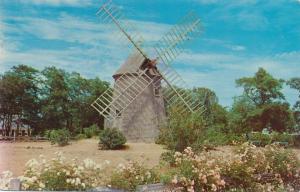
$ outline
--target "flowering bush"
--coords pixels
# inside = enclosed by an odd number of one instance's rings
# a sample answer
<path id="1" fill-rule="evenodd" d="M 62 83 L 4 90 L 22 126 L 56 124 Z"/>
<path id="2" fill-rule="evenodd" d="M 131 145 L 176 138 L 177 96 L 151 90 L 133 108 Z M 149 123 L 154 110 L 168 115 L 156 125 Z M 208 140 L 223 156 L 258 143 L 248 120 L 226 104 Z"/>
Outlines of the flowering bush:
<path id="1" fill-rule="evenodd" d="M 185 149 L 183 153 L 175 152 L 175 164 L 170 166 L 163 175 L 163 181 L 172 185 L 176 188 L 182 188 L 186 191 L 221 191 L 226 190 L 233 191 L 237 190 L 254 191 L 273 191 L 290 188 L 291 189 L 300 189 L 300 176 L 299 162 L 294 153 L 275 145 L 271 145 L 264 148 L 258 148 L 255 146 L 248 143 L 244 143 L 236 150 L 234 155 L 231 159 L 223 160 L 225 159 L 212 158 L 206 153 L 201 153 L 201 155 L 196 155 L 189 147 Z"/>
<path id="2" fill-rule="evenodd" d="M 291 187 L 298 188 L 300 183 L 299 176 L 299 162 L 296 157 L 294 153 L 281 147 L 274 145 L 269 145 L 264 148 L 258 148 L 255 146 L 248 143 L 244 143 L 237 151 L 234 157 L 231 161 L 226 163 L 226 165 L 222 171 L 225 178 L 227 184 L 227 188 L 231 188 L 235 187 L 250 190 L 257 190 L 266 188 L 270 191 L 273 191 L 285 188 L 289 186 Z"/>
<path id="3" fill-rule="evenodd" d="M 14 178 L 11 177 L 13 176 L 12 172 L 9 171 L 5 171 L 1 173 L 0 176 L 0 190 L 8 190 L 9 188 L 10 181 Z"/>
<path id="4" fill-rule="evenodd" d="M 267 162 L 268 162 L 271 169 L 270 170 L 271 173 L 276 174 L 286 183 L 290 183 L 290 184 L 299 186 L 300 188 L 300 163 L 295 154 L 290 150 L 279 147 L 275 145 L 270 145 L 266 147 L 265 151 L 265 155 Z"/>
<path id="5" fill-rule="evenodd" d="M 105 183 L 104 170 L 105 167 L 104 164 L 96 164 L 93 160 L 87 159 L 80 163 L 75 159 L 73 159 L 71 164 L 65 161 L 65 159 L 61 153 L 56 153 L 57 156 L 48 162 L 42 155 L 39 160 L 33 159 L 27 162 L 25 171 L 24 176 L 20 177 L 22 184 L 22 189 L 27 190 L 83 190 L 94 187 L 102 185 Z"/>
<path id="6" fill-rule="evenodd" d="M 158 174 L 155 169 L 149 169 L 145 168 L 141 163 L 131 161 L 125 165 L 121 164 L 120 164 L 114 172 L 111 177 L 110 184 L 112 187 L 122 189 L 133 191 L 135 191 L 135 190 L 138 185 L 149 184 L 157 183 L 159 182 L 159 178 Z"/>
<path id="7" fill-rule="evenodd" d="M 220 168 L 216 160 L 211 159 L 207 159 L 207 157 L 203 156 L 199 156 L 195 154 L 189 146 L 182 153 L 176 152 L 174 156 L 175 158 L 175 166 L 169 169 L 164 177 L 164 182 L 170 183 L 176 187 L 183 187 L 187 191 L 216 191 L 225 187 L 225 181 L 221 177 Z"/>

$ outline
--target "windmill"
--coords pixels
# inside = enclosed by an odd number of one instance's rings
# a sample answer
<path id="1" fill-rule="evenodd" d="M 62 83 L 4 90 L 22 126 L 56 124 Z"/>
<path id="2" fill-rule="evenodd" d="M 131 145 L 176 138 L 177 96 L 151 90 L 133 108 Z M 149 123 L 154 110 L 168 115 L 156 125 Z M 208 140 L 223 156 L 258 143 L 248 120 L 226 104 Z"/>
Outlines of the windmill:
<path id="1" fill-rule="evenodd" d="M 129 42 L 129 46 L 134 48 L 134 53 L 130 55 L 113 76 L 114 80 L 114 86 L 109 88 L 91 104 L 105 119 L 105 127 L 117 127 L 124 133 L 128 140 L 135 141 L 153 141 L 158 134 L 159 126 L 167 121 L 167 112 L 170 107 L 176 108 L 178 113 L 195 112 L 200 112 L 203 110 L 200 102 L 194 99 L 193 93 L 185 90 L 188 86 L 174 69 L 170 65 L 175 59 L 182 52 L 187 41 L 199 36 L 201 29 L 200 20 L 195 13 L 191 12 L 184 17 L 163 36 L 153 47 L 156 55 L 153 59 L 149 57 L 145 51 L 145 45 L 142 44 L 143 38 L 138 34 L 129 34 L 134 27 L 125 19 L 119 7 L 115 5 L 109 0 L 101 6 L 96 15 L 106 24 L 112 24 L 118 28 L 119 34 Z"/>

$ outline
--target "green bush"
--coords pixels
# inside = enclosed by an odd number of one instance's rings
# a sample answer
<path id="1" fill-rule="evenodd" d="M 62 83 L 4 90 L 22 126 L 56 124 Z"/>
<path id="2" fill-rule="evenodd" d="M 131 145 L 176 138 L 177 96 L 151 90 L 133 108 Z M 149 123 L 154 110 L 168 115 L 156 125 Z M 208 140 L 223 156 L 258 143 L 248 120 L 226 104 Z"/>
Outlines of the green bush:
<path id="1" fill-rule="evenodd" d="M 52 130 L 50 133 L 50 138 L 51 144 L 56 144 L 56 143 L 60 146 L 64 146 L 68 144 L 69 144 L 70 134 L 70 132 L 66 129 L 60 129 L 56 130 Z"/>
<path id="2" fill-rule="evenodd" d="M 268 134 L 264 134 L 260 132 L 253 132 L 250 137 L 250 141 L 257 146 L 265 146 L 271 144 L 272 140 L 271 136 Z"/>
<path id="3" fill-rule="evenodd" d="M 100 132 L 100 136 L 99 147 L 102 149 L 117 149 L 119 148 L 126 143 L 126 139 L 124 135 L 116 128 L 107 128 Z"/>
<path id="4" fill-rule="evenodd" d="M 290 145 L 293 145 L 294 143 L 294 141 L 293 136 L 286 133 L 284 133 L 272 132 L 270 136 L 271 136 L 272 140 L 272 142 L 286 142 Z"/>
<path id="5" fill-rule="evenodd" d="M 52 130 L 46 130 L 44 133 L 44 137 L 47 137 L 45 138 L 50 139 L 50 135 Z"/>
<path id="6" fill-rule="evenodd" d="M 75 136 L 75 140 L 79 140 L 87 138 L 86 137 L 86 135 L 84 134 L 78 134 Z"/>
<path id="7" fill-rule="evenodd" d="M 195 148 L 195 149 L 199 149 L 201 145 L 201 139 L 204 132 L 205 128 L 204 122 L 201 115 L 195 113 L 191 114 L 187 113 L 188 114 L 183 114 L 177 113 L 174 108 L 169 115 L 169 123 L 160 128 L 160 133 L 156 141 L 158 143 L 166 145 L 169 150 L 178 151 L 183 151 L 186 147 L 191 146 Z"/>
<path id="8" fill-rule="evenodd" d="M 86 138 L 93 138 L 91 137 L 95 136 L 99 134 L 99 127 L 95 124 L 94 124 L 89 127 L 83 129 L 83 131 L 86 136 Z"/>

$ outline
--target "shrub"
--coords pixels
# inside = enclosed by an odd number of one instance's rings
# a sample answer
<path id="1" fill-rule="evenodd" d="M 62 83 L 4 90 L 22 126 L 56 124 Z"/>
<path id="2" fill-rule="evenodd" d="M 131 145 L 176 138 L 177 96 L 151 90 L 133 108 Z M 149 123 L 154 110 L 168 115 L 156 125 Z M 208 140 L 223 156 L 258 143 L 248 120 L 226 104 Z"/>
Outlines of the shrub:
<path id="1" fill-rule="evenodd" d="M 268 134 L 264 134 L 260 132 L 253 132 L 250 137 L 250 139 L 253 143 L 254 144 L 258 146 L 265 146 L 271 144 L 272 139 L 270 135 Z"/>
<path id="2" fill-rule="evenodd" d="M 164 183 L 170 184 L 177 188 L 182 188 L 186 191 L 276 191 L 290 188 L 295 189 L 300 189 L 300 178 L 299 180 L 300 171 L 299 160 L 296 158 L 295 154 L 290 151 L 275 145 L 271 145 L 264 148 L 260 148 L 248 143 L 244 143 L 236 150 L 230 159 L 225 159 L 213 157 L 207 152 L 203 152 L 199 155 L 195 154 L 190 147 L 185 149 L 183 153 L 175 152 L 175 163 L 166 168 L 166 172 L 162 174 L 162 179 Z"/>
<path id="3" fill-rule="evenodd" d="M 111 177 L 110 184 L 113 188 L 124 189 L 124 190 L 135 191 L 136 187 L 139 185 L 150 184 L 157 183 L 159 182 L 159 178 L 158 174 L 155 169 L 149 169 L 145 168 L 145 166 L 137 162 L 135 162 L 131 161 L 125 165 L 120 164 L 117 168 L 113 173 Z"/>
<path id="4" fill-rule="evenodd" d="M 98 133 L 99 135 L 99 127 L 95 124 L 94 124 L 89 127 L 83 129 L 83 131 L 86 136 L 86 138 L 92 138 L 92 137 L 97 135 Z"/>
<path id="5" fill-rule="evenodd" d="M 8 190 L 9 188 L 10 181 L 12 180 L 12 176 L 13 176 L 12 172 L 8 171 L 2 171 L 4 172 L 0 173 L 0 190 Z"/>
<path id="6" fill-rule="evenodd" d="M 251 190 L 251 191 L 262 187 L 266 184 L 270 184 L 274 191 L 289 186 L 295 187 L 299 186 L 299 162 L 296 157 L 294 153 L 281 147 L 274 145 L 269 145 L 265 148 L 257 148 L 256 146 L 246 143 L 244 143 L 238 150 L 233 160 L 228 163 L 225 167 L 223 171 L 224 177 L 228 179 L 227 184 L 227 188 L 237 187 L 241 187 L 245 189 Z"/>
<path id="7" fill-rule="evenodd" d="M 102 149 L 117 149 L 119 148 L 126 143 L 126 139 L 124 135 L 116 128 L 107 128 L 100 132 L 100 136 L 99 147 Z"/>
<path id="8" fill-rule="evenodd" d="M 293 145 L 294 143 L 294 141 L 293 136 L 286 133 L 284 133 L 272 132 L 270 136 L 271 136 L 272 142 L 285 142 L 289 144 L 289 145 Z"/>
<path id="9" fill-rule="evenodd" d="M 50 138 L 51 144 L 56 144 L 56 143 L 60 146 L 64 146 L 68 144 L 69 143 L 70 135 L 69 131 L 66 129 L 60 129 L 56 130 L 52 130 L 50 133 Z"/>
<path id="10" fill-rule="evenodd" d="M 45 138 L 50 139 L 51 130 L 46 130 L 44 133 L 44 137 L 47 137 Z"/>
<path id="11" fill-rule="evenodd" d="M 160 162 L 163 163 L 165 162 L 171 165 L 171 166 L 175 165 L 175 156 L 174 158 L 175 151 L 165 151 L 167 152 L 163 152 L 160 156 Z"/>
<path id="12" fill-rule="evenodd" d="M 56 158 L 48 161 L 41 155 L 39 160 L 33 159 L 28 161 L 26 165 L 25 170 L 24 176 L 20 178 L 22 182 L 22 189 L 27 190 L 85 190 L 94 187 L 104 185 L 106 176 L 105 175 L 105 164 L 97 164 L 91 160 L 87 159 L 80 163 L 74 159 L 72 163 L 66 162 L 64 158 L 61 153 L 56 153 Z"/>
<path id="13" fill-rule="evenodd" d="M 75 136 L 75 140 L 79 140 L 87 138 L 86 137 L 86 135 L 84 134 L 78 134 Z"/>
<path id="14" fill-rule="evenodd" d="M 194 153 L 190 147 L 187 147 L 183 153 L 175 152 L 174 159 L 175 157 L 175 165 L 169 168 L 166 173 L 164 173 L 162 177 L 164 182 L 172 185 L 176 188 L 181 188 L 183 187 L 185 191 L 215 191 L 219 189 L 223 189 L 225 186 L 225 181 L 221 177 L 220 168 L 217 163 L 217 161 L 211 159 L 209 160 L 203 156 L 199 156 Z"/>
<path id="15" fill-rule="evenodd" d="M 156 143 L 164 144 L 169 150 L 178 151 L 183 151 L 186 147 L 191 146 L 195 148 L 195 149 L 199 149 L 201 145 L 201 136 L 203 135 L 205 127 L 202 117 L 198 114 L 182 114 L 178 113 L 173 109 L 169 116 L 169 123 L 160 128 L 160 133 Z"/>
<path id="16" fill-rule="evenodd" d="M 299 176 L 300 172 L 300 163 L 296 156 L 291 150 L 282 148 L 283 147 L 279 147 L 276 145 L 270 145 L 266 147 L 265 153 L 266 159 L 269 163 L 271 169 L 273 173 L 279 174 L 282 179 L 287 182 L 291 182 L 296 179 L 298 179 L 298 183 L 300 186 L 300 180 Z"/>

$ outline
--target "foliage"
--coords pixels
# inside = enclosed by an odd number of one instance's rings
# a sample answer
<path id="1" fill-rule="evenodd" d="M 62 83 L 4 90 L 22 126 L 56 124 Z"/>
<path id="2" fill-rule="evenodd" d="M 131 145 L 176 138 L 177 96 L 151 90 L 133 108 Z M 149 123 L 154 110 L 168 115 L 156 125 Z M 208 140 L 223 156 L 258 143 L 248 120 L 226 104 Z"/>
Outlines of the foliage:
<path id="1" fill-rule="evenodd" d="M 244 91 L 243 96 L 236 100 L 233 106 L 229 117 L 230 121 L 230 126 L 234 129 L 240 132 L 248 132 L 251 130 L 256 131 L 260 131 L 264 128 L 269 127 L 273 130 L 281 132 L 288 131 L 293 131 L 295 123 L 293 113 L 290 109 L 288 104 L 283 102 L 285 98 L 281 91 L 284 81 L 280 79 L 276 79 L 266 72 L 264 69 L 260 68 L 256 74 L 252 77 L 246 77 L 236 80 L 236 86 L 243 87 Z"/>
<path id="2" fill-rule="evenodd" d="M 11 177 L 13 176 L 12 172 L 8 171 L 2 171 L 4 172 L 0 173 L 0 190 L 8 190 L 9 188 L 10 181 L 14 178 Z"/>
<path id="3" fill-rule="evenodd" d="M 258 68 L 260 69 L 255 73 L 254 77 L 247 77 L 241 78 L 237 80 L 236 81 L 237 86 L 242 87 L 244 88 L 244 92 L 248 98 L 249 98 L 256 104 L 254 105 L 260 106 L 265 104 L 270 103 L 274 100 L 279 99 L 284 99 L 284 96 L 281 91 L 283 84 L 284 80 L 278 80 L 271 76 L 267 71 L 262 68 Z"/>
<path id="4" fill-rule="evenodd" d="M 272 138 L 269 134 L 265 134 L 260 132 L 255 132 L 251 133 L 250 137 L 250 141 L 254 142 L 252 143 L 258 146 L 263 146 L 271 144 L 272 140 Z"/>
<path id="5" fill-rule="evenodd" d="M 234 144 L 242 143 L 246 141 L 244 137 L 242 135 L 231 133 L 226 133 L 222 132 L 222 127 L 221 127 L 213 126 L 215 127 L 211 127 L 206 130 L 205 131 L 203 136 L 202 137 L 202 143 L 204 147 L 210 147 L 208 146 L 214 147 L 223 145 Z"/>
<path id="6" fill-rule="evenodd" d="M 79 162 L 75 159 L 72 160 L 72 163 L 66 162 L 64 158 L 61 153 L 56 153 L 56 157 L 49 161 L 48 161 L 41 155 L 39 160 L 33 159 L 28 161 L 25 170 L 24 175 L 20 178 L 22 182 L 22 188 L 25 190 L 65 190 L 84 190 L 101 185 L 105 184 L 105 167 L 106 163 L 101 164 L 97 164 L 93 161 L 89 159 L 84 160 L 83 162 Z"/>
<path id="7" fill-rule="evenodd" d="M 17 123 L 19 127 L 23 124 L 28 125 L 33 129 L 34 134 L 44 133 L 45 130 L 50 130 L 54 127 L 59 129 L 66 128 L 73 133 L 80 129 L 95 124 L 102 128 L 104 119 L 98 115 L 90 105 L 96 98 L 108 88 L 109 84 L 97 78 L 93 79 L 86 79 L 76 72 L 69 73 L 63 70 L 52 67 L 48 67 L 40 71 L 25 65 L 19 65 L 0 75 L 0 123 L 4 126 L 6 135 L 10 132 L 13 123 Z"/>
<path id="8" fill-rule="evenodd" d="M 94 124 L 89 127 L 83 129 L 84 133 L 87 139 L 88 138 L 93 138 L 91 137 L 95 136 L 99 134 L 99 129 L 97 125 L 95 124 Z"/>
<path id="9" fill-rule="evenodd" d="M 296 89 L 299 93 L 298 98 L 298 102 L 297 100 L 294 106 L 295 109 L 299 111 L 300 111 L 300 79 L 299 77 L 297 78 L 291 78 L 287 83 L 291 88 Z"/>
<path id="10" fill-rule="evenodd" d="M 163 176 L 163 182 L 171 184 L 175 187 L 183 187 L 187 191 L 215 191 L 219 189 L 223 189 L 225 186 L 225 181 L 221 177 L 220 173 L 221 169 L 220 168 L 215 160 L 209 160 L 203 156 L 199 156 L 194 153 L 190 147 L 188 147 L 181 153 L 176 151 L 174 156 L 175 160 L 175 165 L 169 168 L 167 172 Z"/>
<path id="11" fill-rule="evenodd" d="M 200 138 L 204 131 L 205 127 L 204 122 L 201 116 L 201 115 L 195 113 L 193 114 L 181 114 L 176 111 L 176 108 L 174 108 L 169 115 L 169 120 L 168 124 L 160 128 L 160 134 L 157 140 L 158 143 L 165 144 L 168 149 L 171 150 L 178 151 L 182 151 L 188 146 L 199 146 L 200 142 Z"/>
<path id="12" fill-rule="evenodd" d="M 270 191 L 275 191 L 290 188 L 297 189 L 300 185 L 299 179 L 300 171 L 300 166 L 299 161 L 293 152 L 274 145 L 270 145 L 265 148 L 258 148 L 248 143 L 244 143 L 236 149 L 231 158 L 227 159 L 216 157 L 212 158 L 209 152 L 203 152 L 198 155 L 193 152 L 191 148 L 184 149 L 184 153 L 176 152 L 174 156 L 175 160 L 175 164 L 171 164 L 162 175 L 163 181 L 168 184 L 172 185 L 176 188 L 182 188 L 186 191 L 258 191 L 266 189 Z"/>
<path id="13" fill-rule="evenodd" d="M 188 147 L 182 152 L 170 152 L 165 154 L 161 161 L 160 167 L 147 168 L 141 163 L 130 161 L 124 165 L 120 164 L 111 171 L 108 166 L 109 162 L 98 164 L 89 159 L 79 162 L 75 159 L 70 162 L 65 160 L 61 153 L 56 153 L 56 157 L 47 161 L 42 155 L 39 160 L 33 159 L 27 162 L 25 169 L 24 175 L 19 177 L 22 182 L 22 189 L 27 190 L 86 190 L 100 186 L 107 185 L 111 187 L 127 190 L 134 191 L 138 185 L 157 183 L 161 181 L 177 189 L 183 189 L 183 191 L 247 191 L 251 192 L 262 191 L 282 191 L 286 190 L 293 191 L 300 189 L 300 163 L 295 154 L 292 150 L 285 149 L 276 145 L 269 145 L 264 148 L 247 143 L 236 146 L 229 158 L 223 158 L 223 156 L 217 156 L 209 152 L 203 151 L 199 154 L 194 153 L 192 148 Z M 0 189 L 7 189 L 9 181 L 13 178 L 11 172 L 3 172 L 0 176 Z"/>
<path id="14" fill-rule="evenodd" d="M 291 78 L 287 83 L 290 87 L 297 90 L 298 92 L 298 100 L 296 102 L 293 107 L 294 109 L 294 118 L 297 124 L 296 131 L 300 131 L 300 78 Z"/>
<path id="15" fill-rule="evenodd" d="M 123 164 L 119 164 L 117 168 L 113 173 L 111 177 L 110 184 L 113 188 L 124 189 L 124 190 L 135 191 L 136 187 L 139 185 L 158 183 L 159 182 L 159 178 L 158 174 L 155 169 L 149 169 L 145 168 L 145 166 L 137 162 L 131 161 L 130 162 L 124 165 Z"/>
<path id="16" fill-rule="evenodd" d="M 272 130 L 281 132 L 286 131 L 292 131 L 295 122 L 292 114 L 287 104 L 277 103 L 273 103 L 271 104 L 267 104 L 258 108 L 253 109 L 248 115 L 246 118 L 246 122 L 248 127 L 251 127 L 252 130 L 257 131 L 261 131 L 265 128 L 269 128 Z"/>
<path id="17" fill-rule="evenodd" d="M 273 144 L 275 142 L 286 142 L 290 145 L 294 145 L 294 137 L 291 135 L 286 133 L 272 132 L 270 136 L 271 136 Z"/>
<path id="18" fill-rule="evenodd" d="M 252 129 L 251 124 L 248 123 L 248 119 L 250 115 L 255 108 L 255 106 L 254 104 L 248 97 L 244 96 L 234 97 L 234 102 L 230 111 L 228 115 L 229 119 L 229 124 L 230 132 L 234 132 L 235 133 L 240 134 L 248 132 Z"/>
<path id="19" fill-rule="evenodd" d="M 51 144 L 56 144 L 56 142 L 59 146 L 63 146 L 68 145 L 70 137 L 70 134 L 68 130 L 66 129 L 60 129 L 56 130 L 52 130 L 50 133 L 50 138 Z"/>
<path id="20" fill-rule="evenodd" d="M 126 139 L 124 135 L 116 128 L 106 128 L 100 132 L 100 136 L 99 147 L 102 149 L 117 149 L 119 148 L 126 143 Z"/>
<path id="21" fill-rule="evenodd" d="M 87 138 L 86 137 L 86 135 L 84 134 L 78 134 L 75 136 L 75 140 L 79 140 Z"/>
<path id="22" fill-rule="evenodd" d="M 12 124 L 16 123 L 18 127 L 22 124 L 27 124 L 33 127 L 33 128 L 37 127 L 39 118 L 38 114 L 39 112 L 39 101 L 38 97 L 39 87 L 39 79 L 37 76 L 38 71 L 30 67 L 23 65 L 13 67 L 10 71 L 5 72 L 3 75 L 0 75 L 0 119 L 3 123 L 3 127 L 7 136 L 10 131 Z"/>
<path id="23" fill-rule="evenodd" d="M 282 143 L 284 142 L 291 146 L 294 145 L 294 140 L 293 136 L 286 133 L 273 132 L 270 134 L 266 134 L 259 132 L 254 132 L 250 134 L 248 134 L 251 142 L 254 142 L 255 145 L 264 146 L 274 143 Z"/>
<path id="24" fill-rule="evenodd" d="M 270 145 L 266 147 L 265 155 L 267 160 L 267 162 L 269 162 L 271 169 L 274 173 L 280 174 L 280 176 L 284 182 L 291 182 L 292 184 L 296 184 L 300 185 L 300 163 L 295 154 L 289 149 L 285 149 L 278 147 L 275 145 Z M 294 182 L 298 182 L 299 183 L 294 183 Z"/>

